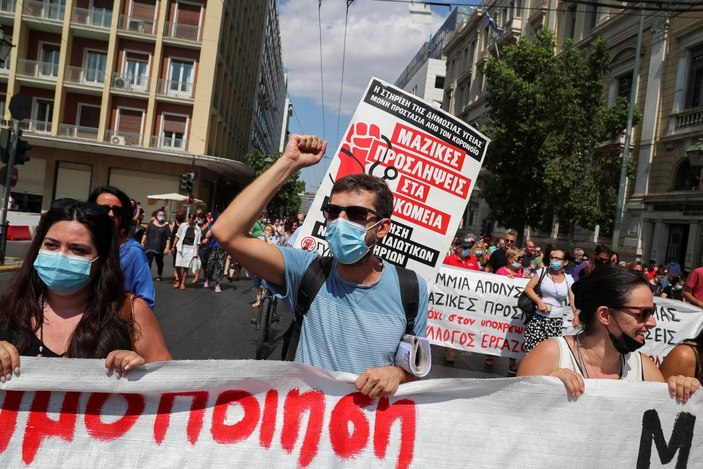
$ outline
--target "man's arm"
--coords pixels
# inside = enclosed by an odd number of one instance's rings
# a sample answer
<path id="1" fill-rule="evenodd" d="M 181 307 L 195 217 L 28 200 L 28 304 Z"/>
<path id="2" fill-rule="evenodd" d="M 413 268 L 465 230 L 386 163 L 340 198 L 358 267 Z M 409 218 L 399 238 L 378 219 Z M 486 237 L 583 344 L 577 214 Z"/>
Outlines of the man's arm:
<path id="1" fill-rule="evenodd" d="M 324 154 L 328 143 L 315 136 L 292 135 L 282 155 L 271 167 L 240 193 L 221 215 L 217 224 L 213 225 L 213 235 L 221 245 L 223 249 L 249 271 L 270 282 L 281 286 L 285 284 L 284 265 L 283 258 L 278 249 L 262 240 L 250 236 L 248 232 L 270 200 L 287 180 L 299 170 L 318 163 Z"/>
<path id="2" fill-rule="evenodd" d="M 682 297 L 688 302 L 700 308 L 703 308 L 703 302 L 698 299 L 694 296 L 692 292 L 692 288 L 688 285 L 685 285 L 682 293 Z"/>

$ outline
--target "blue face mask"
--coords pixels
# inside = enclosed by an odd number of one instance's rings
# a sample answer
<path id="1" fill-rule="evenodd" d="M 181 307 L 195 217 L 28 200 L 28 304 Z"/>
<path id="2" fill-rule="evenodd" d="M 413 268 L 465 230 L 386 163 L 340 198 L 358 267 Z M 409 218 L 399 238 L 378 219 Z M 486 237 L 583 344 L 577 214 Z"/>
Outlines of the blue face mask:
<path id="1" fill-rule="evenodd" d="M 522 265 L 518 262 L 514 262 L 513 261 L 512 266 L 515 269 L 519 269 L 521 266 Z"/>
<path id="2" fill-rule="evenodd" d="M 683 289 L 683 285 L 677 284 L 675 287 L 676 290 L 681 290 Z"/>
<path id="3" fill-rule="evenodd" d="M 475 250 L 474 253 L 476 257 L 479 257 L 483 255 L 483 250 Z"/>
<path id="4" fill-rule="evenodd" d="M 470 256 L 470 249 L 463 249 L 461 253 L 461 256 L 465 258 Z"/>
<path id="5" fill-rule="evenodd" d="M 550 261 L 550 268 L 555 271 L 562 269 L 563 265 L 561 261 L 556 261 L 552 260 L 554 261 Z"/>
<path id="6" fill-rule="evenodd" d="M 157 220 L 161 223 L 163 223 L 165 221 L 165 217 L 163 216 L 157 216 Z"/>
<path id="7" fill-rule="evenodd" d="M 337 218 L 336 220 L 328 221 L 327 225 L 325 238 L 334 258 L 339 262 L 343 264 L 352 264 L 358 261 L 362 258 L 369 252 L 370 246 L 366 245 L 365 239 L 367 231 L 378 225 L 380 221 L 368 228 L 358 224 L 342 218 Z"/>
<path id="8" fill-rule="evenodd" d="M 54 251 L 40 250 L 33 264 L 37 273 L 48 289 L 54 293 L 61 295 L 69 295 L 78 291 L 87 285 L 90 281 L 91 265 L 98 257 L 92 260 L 84 257 L 78 256 L 68 255 L 62 252 Z"/>

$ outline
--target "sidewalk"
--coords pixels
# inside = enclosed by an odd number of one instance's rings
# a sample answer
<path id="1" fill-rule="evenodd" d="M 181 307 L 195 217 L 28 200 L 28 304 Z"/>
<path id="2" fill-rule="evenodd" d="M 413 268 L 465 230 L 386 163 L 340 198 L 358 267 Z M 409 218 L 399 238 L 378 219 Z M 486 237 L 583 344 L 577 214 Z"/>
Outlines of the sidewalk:
<path id="1" fill-rule="evenodd" d="M 14 271 L 19 269 L 22 264 L 21 258 L 7 256 L 4 265 L 0 265 L 0 272 Z"/>

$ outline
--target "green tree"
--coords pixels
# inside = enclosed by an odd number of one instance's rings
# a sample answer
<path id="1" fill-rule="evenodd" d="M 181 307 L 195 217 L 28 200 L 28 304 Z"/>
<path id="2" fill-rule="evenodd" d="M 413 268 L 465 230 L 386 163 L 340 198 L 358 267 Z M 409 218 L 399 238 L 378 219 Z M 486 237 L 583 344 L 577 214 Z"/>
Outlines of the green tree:
<path id="1" fill-rule="evenodd" d="M 289 178 L 274 196 L 268 205 L 269 213 L 273 216 L 281 218 L 298 213 L 301 202 L 300 194 L 305 190 L 305 182 L 299 180 L 299 173 L 296 173 L 293 177 Z M 274 162 L 281 156 L 281 154 L 265 155 L 261 152 L 257 150 L 249 151 L 245 156 L 245 161 L 254 171 L 257 177 L 261 174 Z"/>
<path id="2" fill-rule="evenodd" d="M 501 59 L 490 59 L 485 67 L 489 96 L 490 122 L 485 130 L 492 139 L 484 166 L 490 171 L 483 190 L 494 217 L 501 225 L 521 229 L 528 225 L 545 230 L 551 225 L 554 214 L 562 224 L 576 224 L 592 229 L 597 224 L 610 227 L 614 216 L 622 149 L 617 145 L 603 143 L 614 141 L 625 129 L 627 100 L 619 100 L 615 106 L 608 107 L 605 95 L 606 80 L 610 60 L 605 41 L 598 38 L 585 48 L 575 48 L 571 42 L 566 43 L 561 53 L 556 55 L 554 33 L 544 28 L 539 30 L 534 40 L 523 38 L 501 50 Z"/>

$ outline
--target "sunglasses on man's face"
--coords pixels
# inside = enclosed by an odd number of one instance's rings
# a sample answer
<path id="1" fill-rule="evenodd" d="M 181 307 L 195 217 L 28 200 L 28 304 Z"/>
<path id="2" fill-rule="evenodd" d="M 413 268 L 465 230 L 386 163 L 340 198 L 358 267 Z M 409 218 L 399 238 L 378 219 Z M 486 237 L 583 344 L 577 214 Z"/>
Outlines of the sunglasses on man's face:
<path id="1" fill-rule="evenodd" d="M 344 206 L 328 203 L 322 208 L 323 214 L 326 220 L 331 221 L 336 220 L 342 212 L 346 212 L 347 219 L 353 222 L 361 224 L 366 224 L 370 213 L 378 217 L 378 213 L 374 210 L 359 206 Z"/>
<path id="2" fill-rule="evenodd" d="M 106 206 L 100 205 L 93 203 L 83 202 L 70 198 L 61 198 L 53 201 L 50 208 L 53 209 L 77 209 L 88 215 L 103 215 L 107 214 L 109 210 Z"/>
<path id="3" fill-rule="evenodd" d="M 514 244 L 515 242 L 515 240 L 508 239 L 504 239 L 504 242 L 507 244 Z"/>

